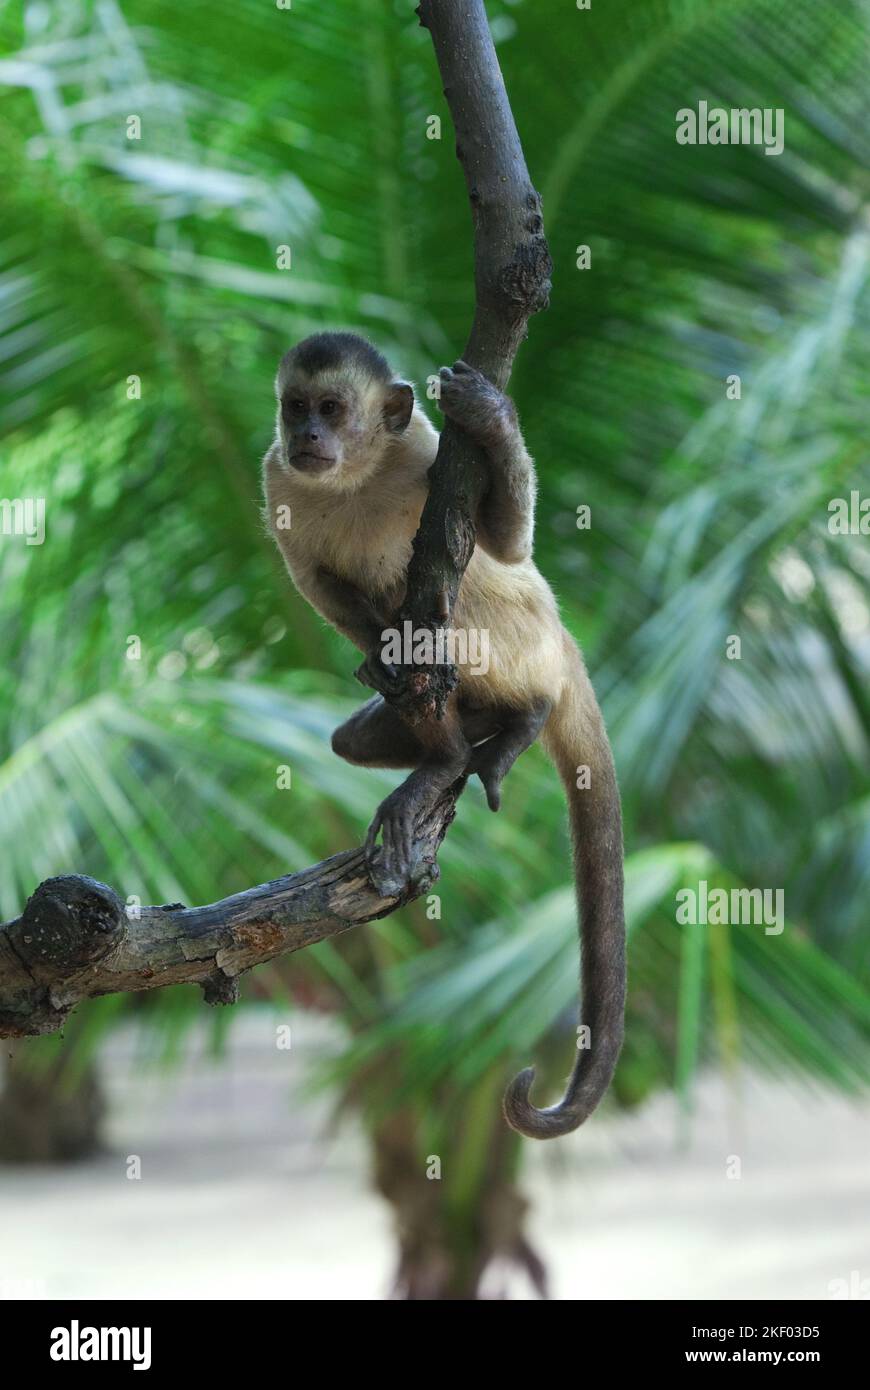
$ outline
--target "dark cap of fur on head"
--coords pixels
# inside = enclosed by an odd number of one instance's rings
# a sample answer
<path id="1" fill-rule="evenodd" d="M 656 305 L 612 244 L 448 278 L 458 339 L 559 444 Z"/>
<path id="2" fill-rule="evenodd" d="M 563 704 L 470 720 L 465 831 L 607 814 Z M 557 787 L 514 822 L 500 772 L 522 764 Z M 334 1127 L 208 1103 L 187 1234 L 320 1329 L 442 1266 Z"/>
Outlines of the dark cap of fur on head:
<path id="1" fill-rule="evenodd" d="M 351 363 L 361 368 L 374 379 L 389 382 L 392 378 L 392 373 L 384 356 L 365 339 L 351 332 L 337 332 L 325 331 L 310 336 L 299 343 L 286 354 L 281 365 L 294 365 L 310 376 L 316 376 L 323 372 Z"/>

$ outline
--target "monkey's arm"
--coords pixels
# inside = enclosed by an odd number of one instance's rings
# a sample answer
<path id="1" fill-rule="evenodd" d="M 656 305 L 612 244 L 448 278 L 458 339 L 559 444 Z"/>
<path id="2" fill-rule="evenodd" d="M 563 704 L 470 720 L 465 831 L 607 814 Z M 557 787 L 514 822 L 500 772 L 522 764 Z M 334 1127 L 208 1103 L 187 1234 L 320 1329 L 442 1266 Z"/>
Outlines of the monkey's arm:
<path id="1" fill-rule="evenodd" d="M 301 593 L 328 622 L 351 641 L 367 656 L 382 647 L 382 633 L 387 623 L 387 615 L 381 613 L 367 596 L 352 583 L 337 576 L 323 566 L 319 566 L 304 574 L 293 576 Z"/>
<path id="2" fill-rule="evenodd" d="M 397 674 L 396 668 L 382 659 L 383 633 L 391 621 L 389 613 L 383 611 L 352 583 L 319 566 L 307 574 L 294 576 L 297 587 L 313 606 L 333 627 L 357 646 L 365 658 L 355 674 L 363 682 L 385 695 L 393 688 Z"/>
<path id="3" fill-rule="evenodd" d="M 441 368 L 440 404 L 445 415 L 456 422 L 484 450 L 488 467 L 488 483 L 476 515 L 477 543 L 496 560 L 506 564 L 517 564 L 531 556 L 534 525 L 535 477 L 533 462 L 525 446 L 513 402 L 480 373 L 458 360 L 452 368 Z"/>

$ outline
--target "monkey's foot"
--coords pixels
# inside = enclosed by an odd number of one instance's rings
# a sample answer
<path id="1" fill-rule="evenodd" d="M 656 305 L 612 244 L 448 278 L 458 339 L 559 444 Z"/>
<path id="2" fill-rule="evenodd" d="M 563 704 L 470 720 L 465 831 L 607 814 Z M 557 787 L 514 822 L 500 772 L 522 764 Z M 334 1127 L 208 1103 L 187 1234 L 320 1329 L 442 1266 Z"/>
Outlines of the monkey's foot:
<path id="1" fill-rule="evenodd" d="M 414 838 L 419 817 L 427 808 L 418 791 L 411 790 L 405 785 L 393 792 L 382 802 L 368 830 L 365 847 L 369 872 L 376 890 L 384 897 L 402 896 L 410 890 L 424 891 L 437 876 L 437 870 L 423 847 Z M 379 831 L 382 836 L 382 846 L 376 844 Z"/>
<path id="2" fill-rule="evenodd" d="M 511 765 L 511 761 L 505 755 L 497 736 L 474 751 L 467 769 L 469 775 L 477 773 L 485 790 L 488 806 L 492 811 L 497 812 L 501 804 L 501 784 Z"/>
<path id="3" fill-rule="evenodd" d="M 482 447 L 489 447 L 516 424 L 516 414 L 513 402 L 481 373 L 470 367 L 463 360 L 457 360 L 452 367 L 440 368 L 440 407 L 447 418 L 451 419 Z"/>

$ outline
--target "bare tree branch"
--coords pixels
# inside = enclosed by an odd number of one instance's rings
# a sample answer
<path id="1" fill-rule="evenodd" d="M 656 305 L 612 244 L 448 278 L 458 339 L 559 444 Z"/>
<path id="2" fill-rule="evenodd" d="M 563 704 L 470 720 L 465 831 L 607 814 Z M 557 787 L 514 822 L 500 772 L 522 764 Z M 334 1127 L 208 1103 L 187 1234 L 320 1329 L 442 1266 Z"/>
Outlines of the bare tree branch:
<path id="1" fill-rule="evenodd" d="M 398 896 L 382 897 L 373 885 L 362 849 L 345 852 L 313 867 L 204 907 L 145 907 L 132 917 L 113 888 L 78 875 L 48 879 L 33 893 L 21 917 L 0 927 L 0 1037 L 18 1037 L 56 1031 L 82 999 L 111 992 L 148 990 L 182 982 L 200 983 L 209 1003 L 234 1002 L 237 976 L 258 964 L 385 915 L 427 890 L 437 877 L 436 852 L 454 815 L 463 777 L 416 826 L 415 843 L 429 872 Z M 551 263 L 544 235 L 540 199 L 530 181 L 481 0 L 422 0 L 417 14 L 431 35 L 457 137 L 457 154 L 465 174 L 474 225 L 476 310 L 464 358 L 503 389 L 531 314 L 547 304 Z M 407 595 L 402 614 L 418 628 L 436 628 L 448 622 L 475 540 L 473 517 L 482 484 L 481 459 L 466 436 L 448 422 L 444 429 L 409 570 Z M 410 722 L 439 717 L 457 676 L 447 665 L 406 670 L 399 693 L 389 695 Z"/>
<path id="2" fill-rule="evenodd" d="M 115 992 L 143 991 L 180 983 L 199 983 L 209 1004 L 235 1003 L 238 976 L 259 964 L 390 913 L 430 888 L 439 876 L 435 856 L 455 812 L 458 783 L 416 829 L 430 871 L 401 897 L 381 898 L 372 885 L 363 849 L 346 851 L 305 870 L 244 891 L 211 905 L 186 909 L 180 904 L 128 909 L 113 889 L 86 876 L 73 875 L 48 879 L 32 894 L 20 918 L 0 926 L 0 1037 L 20 1037 L 49 1033 L 63 1026 L 73 1008 L 85 998 Z"/>
<path id="3" fill-rule="evenodd" d="M 474 232 L 475 308 L 473 324 L 463 358 L 504 390 L 519 346 L 526 336 L 529 316 L 548 305 L 552 264 L 544 234 L 541 198 L 531 183 L 488 24 L 483 0 L 422 0 L 417 11 L 422 25 L 430 32 L 456 134 L 456 152 L 466 179 Z M 397 625 L 410 621 L 414 631 L 444 627 L 450 622 L 461 580 L 473 552 L 475 537 L 474 517 L 483 481 L 482 458 L 465 433 L 448 420 L 442 430 L 436 461 L 430 473 L 430 489 L 409 563 L 407 594 Z M 409 723 L 440 717 L 458 677 L 452 664 L 399 668 L 399 682 L 382 693 Z"/>

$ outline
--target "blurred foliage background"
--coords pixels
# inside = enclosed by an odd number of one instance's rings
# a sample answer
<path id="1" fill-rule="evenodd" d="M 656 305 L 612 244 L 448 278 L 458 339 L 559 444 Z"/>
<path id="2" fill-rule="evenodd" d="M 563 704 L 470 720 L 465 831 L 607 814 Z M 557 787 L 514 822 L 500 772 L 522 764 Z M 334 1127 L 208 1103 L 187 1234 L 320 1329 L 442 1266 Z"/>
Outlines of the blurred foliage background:
<path id="1" fill-rule="evenodd" d="M 828 503 L 867 486 L 870 5 L 864 0 L 613 0 L 581 12 L 562 0 L 488 0 L 493 31 L 533 178 L 541 191 L 555 268 L 551 309 L 533 321 L 511 385 L 541 477 L 537 554 L 592 670 L 613 740 L 625 807 L 631 981 L 626 1044 L 611 1103 L 635 1104 L 658 1087 L 674 1086 L 688 1112 L 699 1064 L 754 1065 L 858 1093 L 870 1074 L 870 758 L 870 548 L 865 537 L 830 533 Z M 349 769 L 329 752 L 328 732 L 364 694 L 351 677 L 356 657 L 293 593 L 260 522 L 258 463 L 271 438 L 274 365 L 291 342 L 323 325 L 364 331 L 418 384 L 462 350 L 472 306 L 470 218 L 431 45 L 408 0 L 294 0 L 290 10 L 257 0 L 11 1 L 0 14 L 0 175 L 5 193 L 0 249 L 0 496 L 46 498 L 46 544 L 0 536 L 0 916 L 15 916 L 36 884 L 51 873 L 84 870 L 147 902 L 212 900 L 355 844 L 394 775 Z M 245 1003 L 326 1008 L 343 1021 L 348 1045 L 315 1078 L 361 1112 L 372 1140 L 374 1182 L 398 1210 L 400 1294 L 473 1297 L 494 1254 L 516 1257 L 542 1287 L 545 1269 L 525 1237 L 517 1179 L 523 1148 L 500 1120 L 499 1093 L 516 1065 L 539 1062 L 538 1099 L 556 1096 L 576 1018 L 576 938 L 563 807 L 555 776 L 535 749 L 514 771 L 498 818 L 470 788 L 441 857 L 440 918 L 424 904 L 258 972 L 246 982 Z M 81 1081 L 95 1038 L 133 1015 L 165 1057 L 203 1010 L 198 990 L 93 1002 L 61 1039 L 25 1045 L 22 1066 Z M 787 929 L 778 937 L 754 927 L 678 928 L 673 894 L 702 880 L 785 890 Z M 783 108 L 786 150 L 676 145 L 675 111 L 698 103 Z M 426 1155 L 443 1156 L 445 1181 L 425 1181 Z M 277 789 L 278 765 L 292 766 L 292 791 Z M 740 374 L 741 400 L 726 399 L 726 377 Z M 741 660 L 725 659 L 728 636 L 741 637 Z M 442 140 L 426 139 L 431 114 L 443 120 Z M 276 269 L 279 246 L 291 247 L 292 269 Z M 591 530 L 576 527 L 580 505 L 592 507 Z"/>

